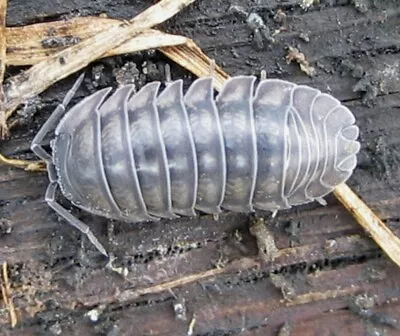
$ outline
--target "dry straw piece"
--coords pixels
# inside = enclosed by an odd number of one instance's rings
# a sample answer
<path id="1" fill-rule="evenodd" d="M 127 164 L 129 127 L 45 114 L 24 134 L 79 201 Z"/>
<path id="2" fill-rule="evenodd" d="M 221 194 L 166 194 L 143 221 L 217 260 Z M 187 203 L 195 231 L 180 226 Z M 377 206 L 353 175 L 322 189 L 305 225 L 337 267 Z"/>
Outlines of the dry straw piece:
<path id="1" fill-rule="evenodd" d="M 6 29 L 7 49 L 6 65 L 20 66 L 33 65 L 39 62 L 44 61 L 50 56 L 80 42 L 92 37 L 97 34 L 115 27 L 123 23 L 123 21 L 114 19 L 99 17 L 79 17 L 66 21 L 61 21 L 41 23 L 18 27 L 11 27 Z M 153 29 L 146 29 L 135 37 L 112 49 L 106 51 L 101 57 L 106 57 L 129 53 L 166 46 L 172 46 L 186 43 L 189 39 L 183 36 L 169 34 Z M 50 30 L 52 32 L 51 36 L 47 35 Z"/>
<path id="2" fill-rule="evenodd" d="M 75 36 L 80 36 L 83 41 L 69 47 L 59 46 L 52 48 L 45 48 L 40 44 L 43 39 L 42 32 L 48 24 L 59 28 L 62 23 L 51 23 L 7 30 L 7 38 L 12 43 L 18 43 L 18 38 L 23 39 L 22 35 L 31 36 L 34 47 L 31 55 L 11 49 L 8 64 L 27 64 L 29 57 L 38 63 L 20 75 L 11 79 L 12 84 L 6 92 L 6 118 L 8 118 L 21 102 L 42 92 L 48 87 L 59 80 L 84 67 L 94 60 L 110 55 L 138 51 L 138 42 L 142 41 L 139 48 L 157 48 L 171 59 L 199 77 L 209 75 L 212 62 L 193 41 L 182 36 L 168 35 L 158 31 L 148 30 L 153 26 L 162 22 L 174 15 L 181 9 L 195 0 L 163 0 L 141 13 L 134 19 L 126 23 L 121 23 L 114 20 L 87 18 L 75 19 L 63 24 L 69 29 L 77 29 Z M 378 217 L 346 184 L 337 187 L 333 192 L 336 196 L 377 243 L 396 264 L 400 266 L 400 241 Z M 219 90 L 229 77 L 220 67 L 214 66 L 215 88 Z M 96 20 L 103 27 L 97 31 L 91 30 L 97 25 L 90 25 L 91 20 Z M 35 29 L 38 35 L 28 35 L 22 29 Z M 20 50 L 28 50 L 26 46 Z M 59 47 L 65 48 L 59 52 Z M 136 36 L 142 32 L 142 36 Z"/>
<path id="3" fill-rule="evenodd" d="M 104 31 L 124 23 L 119 20 L 96 17 L 82 17 L 73 19 L 67 22 L 63 21 L 35 24 L 21 27 L 7 28 L 6 32 L 8 49 L 7 56 L 7 64 L 16 66 L 27 65 L 33 65 L 39 62 L 46 62 L 47 57 L 54 55 L 63 50 L 68 50 L 68 44 L 76 44 Z M 184 36 L 168 34 L 154 29 L 147 29 L 133 38 L 118 46 L 105 52 L 98 58 L 130 53 L 157 48 L 168 57 L 196 75 L 201 76 L 205 73 L 209 74 L 210 60 L 195 43 L 194 41 Z M 221 89 L 228 76 L 220 67 L 216 66 L 214 72 L 214 84 L 217 89 Z M 47 33 L 51 27 L 53 34 L 49 39 Z M 18 78 L 12 78 L 16 88 L 18 85 Z M 29 91 L 27 96 L 33 96 L 35 92 Z M 51 64 L 48 72 L 52 71 Z"/>

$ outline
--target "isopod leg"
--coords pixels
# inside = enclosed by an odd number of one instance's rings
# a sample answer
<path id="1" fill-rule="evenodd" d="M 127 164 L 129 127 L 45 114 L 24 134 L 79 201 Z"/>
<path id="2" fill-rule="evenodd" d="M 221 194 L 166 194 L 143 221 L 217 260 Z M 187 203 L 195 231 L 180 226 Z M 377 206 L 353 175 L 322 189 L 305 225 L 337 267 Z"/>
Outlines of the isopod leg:
<path id="1" fill-rule="evenodd" d="M 214 59 L 212 59 L 209 66 L 209 77 L 214 78 L 215 73 L 216 63 Z"/>
<path id="2" fill-rule="evenodd" d="M 48 187 L 46 191 L 45 199 L 49 206 L 62 217 L 70 224 L 86 235 L 89 240 L 103 255 L 108 256 L 105 249 L 95 236 L 88 226 L 78 219 L 71 214 L 71 213 L 56 202 L 55 197 L 56 190 L 58 185 L 57 182 L 51 182 Z"/>
<path id="3" fill-rule="evenodd" d="M 172 79 L 170 66 L 169 64 L 165 64 L 164 68 L 165 74 L 165 82 L 168 84 L 172 83 Z"/>
<path id="4" fill-rule="evenodd" d="M 41 143 L 48 132 L 52 130 L 59 121 L 65 112 L 66 107 L 73 97 L 81 84 L 85 75 L 83 73 L 76 81 L 71 89 L 69 90 L 64 99 L 63 102 L 58 105 L 44 124 L 34 138 L 31 145 L 31 150 L 40 158 L 48 163 L 52 161 L 52 156 L 44 150 L 44 149 L 41 145 Z"/>

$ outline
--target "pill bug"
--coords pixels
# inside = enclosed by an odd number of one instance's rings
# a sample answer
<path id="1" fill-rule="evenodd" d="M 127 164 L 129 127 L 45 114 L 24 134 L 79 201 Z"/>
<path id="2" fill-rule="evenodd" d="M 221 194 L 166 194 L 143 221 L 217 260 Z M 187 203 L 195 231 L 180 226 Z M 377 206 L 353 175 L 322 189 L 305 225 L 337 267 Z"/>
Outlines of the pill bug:
<path id="1" fill-rule="evenodd" d="M 57 186 L 72 204 L 89 212 L 112 219 L 135 222 L 195 215 L 197 210 L 215 215 L 223 209 L 239 212 L 250 212 L 256 209 L 275 211 L 318 200 L 333 190 L 335 186 L 347 180 L 356 166 L 356 156 L 361 145 L 357 141 L 359 131 L 352 113 L 336 99 L 313 88 L 276 79 L 257 80 L 252 76 L 238 76 L 227 80 L 218 96 L 214 97 L 213 79 L 208 77 L 195 80 L 184 95 L 182 79 L 169 83 L 160 91 L 160 82 L 149 83 L 135 94 L 133 85 L 122 86 L 111 94 L 111 88 L 105 88 L 85 98 L 65 113 L 66 108 L 84 78 L 82 74 L 40 130 L 32 142 L 32 150 L 46 162 L 50 181 L 45 198 L 51 208 L 88 236 L 91 242 L 105 255 L 105 250 L 86 224 L 74 217 L 55 200 Z M 55 136 L 51 143 L 52 154 L 47 153 L 40 144 L 45 135 L 55 127 Z"/>

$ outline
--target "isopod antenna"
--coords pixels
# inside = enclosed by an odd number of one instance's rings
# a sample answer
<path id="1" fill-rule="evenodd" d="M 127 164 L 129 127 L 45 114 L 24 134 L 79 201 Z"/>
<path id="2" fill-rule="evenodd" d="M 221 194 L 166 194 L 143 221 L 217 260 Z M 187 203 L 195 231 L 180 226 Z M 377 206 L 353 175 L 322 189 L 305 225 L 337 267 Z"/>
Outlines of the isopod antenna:
<path id="1" fill-rule="evenodd" d="M 46 190 L 45 199 L 47 203 L 50 207 L 70 224 L 86 235 L 90 242 L 103 254 L 107 257 L 107 253 L 105 249 L 95 236 L 88 226 L 74 216 L 66 209 L 61 206 L 56 200 L 56 193 L 58 185 L 57 178 L 56 169 L 51 156 L 42 146 L 41 144 L 46 135 L 55 127 L 63 116 L 66 110 L 66 106 L 70 103 L 76 92 L 80 86 L 84 78 L 84 73 L 78 77 L 78 78 L 71 89 L 69 90 L 64 99 L 55 109 L 34 138 L 31 145 L 31 150 L 40 158 L 46 162 L 48 174 L 50 182 Z"/>

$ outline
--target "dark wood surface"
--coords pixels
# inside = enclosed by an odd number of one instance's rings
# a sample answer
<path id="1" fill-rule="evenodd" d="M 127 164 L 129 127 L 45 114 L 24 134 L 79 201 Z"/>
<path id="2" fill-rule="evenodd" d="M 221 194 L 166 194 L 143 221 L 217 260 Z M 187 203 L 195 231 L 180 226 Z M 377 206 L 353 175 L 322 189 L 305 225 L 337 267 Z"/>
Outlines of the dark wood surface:
<path id="1" fill-rule="evenodd" d="M 249 233 L 250 216 L 225 212 L 216 220 L 210 216 L 142 224 L 111 223 L 73 208 L 66 202 L 62 203 L 92 227 L 106 247 L 116 258 L 111 267 L 76 231 L 61 220 L 46 206 L 43 197 L 48 181 L 46 174 L 32 173 L 0 166 L 0 262 L 8 262 L 13 300 L 18 316 L 18 325 L 11 330 L 6 309 L 0 310 L 0 330 L 3 335 L 186 335 L 194 320 L 193 335 L 399 335 L 400 331 L 400 271 L 364 233 L 362 229 L 332 196 L 327 197 L 328 207 L 313 204 L 280 213 L 275 219 L 261 212 L 281 251 L 272 263 L 259 258 L 256 238 Z M 274 44 L 266 42 L 262 49 L 254 42 L 252 30 L 240 15 L 228 13 L 228 1 L 200 0 L 163 25 L 162 29 L 191 37 L 230 74 L 257 74 L 266 69 L 267 75 L 313 86 L 336 96 L 353 110 L 360 128 L 362 148 L 357 169 L 348 184 L 400 235 L 400 117 L 400 11 L 396 0 L 321 1 L 307 10 L 300 8 L 298 0 L 241 1 L 240 6 L 260 14 L 272 33 L 282 25 L 273 18 L 279 8 L 287 15 L 286 30 L 276 35 Z M 130 18 L 154 2 L 148 1 L 98 0 L 33 1 L 13 0 L 9 3 L 7 23 L 11 26 L 105 13 L 111 17 Z M 116 75 L 133 76 L 138 87 L 148 81 L 164 79 L 163 65 L 171 64 L 173 78 L 183 78 L 187 86 L 194 78 L 156 51 L 105 59 L 85 69 L 86 79 L 74 102 L 102 87 L 116 84 Z M 29 142 L 74 81 L 72 77 L 56 84 L 37 99 L 27 102 L 20 112 L 21 124 L 14 129 L 9 140 L 0 142 L 0 152 L 13 157 L 35 159 L 29 149 Z M 294 64 L 287 65 L 285 58 L 288 46 L 297 47 L 316 70 L 311 79 Z M 218 274 L 156 293 L 156 286 L 212 270 L 221 267 Z M 173 310 L 180 305 L 184 308 L 186 319 Z M 138 290 L 153 288 L 153 293 L 138 296 Z M 8 68 L 8 75 L 18 73 L 21 68 Z M 96 313 L 99 319 L 93 322 L 89 316 Z M 282 328 L 287 322 L 289 333 Z"/>

